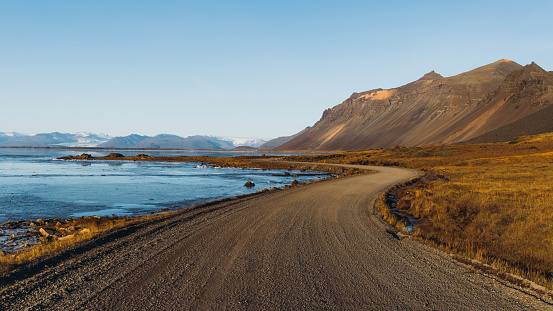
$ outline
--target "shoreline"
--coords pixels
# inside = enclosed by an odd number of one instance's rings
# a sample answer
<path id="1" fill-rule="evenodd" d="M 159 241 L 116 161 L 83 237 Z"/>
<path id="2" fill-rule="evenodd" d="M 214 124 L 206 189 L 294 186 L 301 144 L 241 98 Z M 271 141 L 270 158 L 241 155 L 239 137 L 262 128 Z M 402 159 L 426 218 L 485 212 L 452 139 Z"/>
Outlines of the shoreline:
<path id="1" fill-rule="evenodd" d="M 155 157 L 143 154 L 127 157 L 120 154 L 112 153 L 103 157 L 93 157 L 87 154 L 83 154 L 79 156 L 67 156 L 54 159 L 66 161 L 144 161 L 169 162 L 191 162 L 214 167 L 225 167 L 259 169 L 276 170 L 299 170 L 301 174 L 291 174 L 287 172 L 281 175 L 274 175 L 285 177 L 312 176 L 327 176 L 327 177 L 306 182 L 298 182 L 294 180 L 291 184 L 280 187 L 266 188 L 253 193 L 248 193 L 236 196 L 198 203 L 192 206 L 187 206 L 176 208 L 163 208 L 158 211 L 152 211 L 147 213 L 128 216 L 84 216 L 76 218 L 68 217 L 69 218 L 58 217 L 34 220 L 30 219 L 9 220 L 0 224 L 0 255 L 14 255 L 40 245 L 51 243 L 61 239 L 66 239 L 79 232 L 74 229 L 67 229 L 72 222 L 79 219 L 90 222 L 100 219 L 104 220 L 125 218 L 134 221 L 140 221 L 140 219 L 162 214 L 177 213 L 182 210 L 192 209 L 205 204 L 214 204 L 263 192 L 280 190 L 301 185 L 347 176 L 361 174 L 359 170 L 349 170 L 337 169 L 336 165 L 314 163 L 281 161 L 281 158 L 266 157 L 265 155 L 259 156 L 220 157 L 200 156 Z M 44 233 L 44 230 L 50 230 L 50 233 Z M 79 229 L 86 229 L 85 225 Z"/>

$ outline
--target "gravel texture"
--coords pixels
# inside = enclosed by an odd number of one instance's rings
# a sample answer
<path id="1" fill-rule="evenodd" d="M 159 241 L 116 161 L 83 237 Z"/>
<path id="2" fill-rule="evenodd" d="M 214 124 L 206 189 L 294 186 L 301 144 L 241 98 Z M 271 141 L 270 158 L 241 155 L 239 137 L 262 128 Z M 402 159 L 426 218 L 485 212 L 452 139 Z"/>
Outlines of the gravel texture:
<path id="1" fill-rule="evenodd" d="M 185 211 L 164 219 L 150 221 L 107 233 L 91 241 L 75 246 L 65 252 L 35 262 L 0 279 L 0 310 L 210 310 L 214 309 L 287 310 L 321 309 L 330 310 L 544 310 L 553 309 L 552 305 L 499 280 L 482 274 L 454 260 L 447 254 L 423 245 L 408 238 L 400 239 L 386 230 L 388 226 L 373 214 L 372 206 L 377 195 L 392 185 L 418 175 L 414 170 L 370 167 L 379 173 L 315 183 L 285 190 L 269 192 Z"/>

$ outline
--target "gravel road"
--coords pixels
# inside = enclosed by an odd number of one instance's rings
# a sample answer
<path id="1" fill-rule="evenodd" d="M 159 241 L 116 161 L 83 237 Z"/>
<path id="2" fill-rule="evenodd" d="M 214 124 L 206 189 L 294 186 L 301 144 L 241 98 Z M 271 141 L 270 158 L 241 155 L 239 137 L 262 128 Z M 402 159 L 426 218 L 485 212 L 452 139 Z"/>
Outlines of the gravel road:
<path id="1" fill-rule="evenodd" d="M 379 173 L 326 181 L 219 203 L 180 213 L 165 219 L 139 224 L 101 236 L 87 243 L 76 246 L 60 255 L 47 258 L 11 276 L 0 279 L 0 310 L 210 310 L 214 309 L 285 310 L 325 309 L 334 310 L 553 310 L 551 305 L 502 282 L 477 272 L 453 260 L 449 255 L 409 239 L 399 239 L 386 231 L 387 226 L 371 210 L 376 196 L 391 185 L 416 176 L 417 172 L 405 169 L 370 167 Z"/>

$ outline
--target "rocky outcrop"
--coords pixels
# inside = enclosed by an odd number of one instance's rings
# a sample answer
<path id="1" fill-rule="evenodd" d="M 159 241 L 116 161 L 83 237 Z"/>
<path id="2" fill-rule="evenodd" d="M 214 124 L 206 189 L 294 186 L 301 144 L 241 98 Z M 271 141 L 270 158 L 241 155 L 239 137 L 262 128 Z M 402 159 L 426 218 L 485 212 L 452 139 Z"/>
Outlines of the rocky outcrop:
<path id="1" fill-rule="evenodd" d="M 445 78 L 432 71 L 416 81 L 400 87 L 387 90 L 379 89 L 353 94 L 341 104 L 325 111 L 321 119 L 310 129 L 279 147 L 280 150 L 355 150 L 399 146 L 413 146 L 447 144 L 461 142 L 487 133 L 507 125 L 539 111 L 552 104 L 553 84 L 553 76 L 534 63 L 523 67 L 509 60 L 501 60 L 459 75 Z"/>

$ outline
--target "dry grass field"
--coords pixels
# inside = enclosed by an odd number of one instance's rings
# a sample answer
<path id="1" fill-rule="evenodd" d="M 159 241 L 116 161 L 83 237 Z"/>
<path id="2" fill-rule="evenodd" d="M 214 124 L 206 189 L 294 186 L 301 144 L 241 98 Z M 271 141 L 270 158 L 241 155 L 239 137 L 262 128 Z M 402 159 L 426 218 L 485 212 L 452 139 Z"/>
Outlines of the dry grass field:
<path id="1" fill-rule="evenodd" d="M 375 165 L 393 165 L 421 170 L 427 175 L 413 184 L 395 190 L 398 211 L 412 215 L 418 223 L 413 232 L 414 236 L 452 252 L 468 256 L 493 265 L 501 270 L 526 277 L 542 285 L 553 288 L 553 134 L 524 137 L 507 143 L 439 146 L 416 148 L 397 147 L 389 149 L 316 156 L 318 161 Z M 380 212 L 389 222 L 402 229 L 400 216 L 393 213 L 380 202 Z"/>

